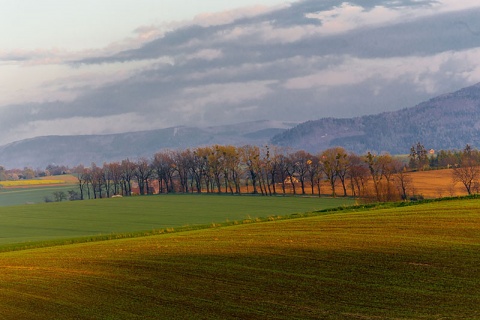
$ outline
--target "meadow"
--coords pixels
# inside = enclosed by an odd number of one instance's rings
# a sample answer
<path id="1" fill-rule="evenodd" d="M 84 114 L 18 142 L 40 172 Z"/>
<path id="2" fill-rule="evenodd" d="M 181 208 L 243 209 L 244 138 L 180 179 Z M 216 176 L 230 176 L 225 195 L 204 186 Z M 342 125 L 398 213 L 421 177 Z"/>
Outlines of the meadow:
<path id="1" fill-rule="evenodd" d="M 454 200 L 387 209 L 339 211 L 312 217 L 216 227 L 144 237 L 0 253 L 0 319 L 278 319 L 480 319 L 480 279 L 477 274 L 480 263 L 480 200 Z M 132 213 L 142 217 L 143 207 L 131 205 Z M 110 206 L 115 202 L 89 202 Z M 233 201 L 236 197 L 223 197 Z"/>
<path id="2" fill-rule="evenodd" d="M 86 238 L 97 236 L 124 233 L 136 233 L 161 229 L 170 231 L 180 227 L 194 226 L 256 219 L 264 217 L 300 213 L 353 204 L 353 200 L 341 198 L 295 197 L 228 196 L 210 195 L 184 195 L 180 194 L 142 197 L 129 197 L 109 199 L 75 201 L 6 207 L 0 207 L 0 251 L 4 245 L 23 243 L 32 246 L 31 242 L 48 241 L 59 239 L 68 239 L 81 237 Z"/>
<path id="3" fill-rule="evenodd" d="M 76 183 L 76 178 L 71 175 L 63 175 L 61 176 L 49 177 L 27 180 L 4 181 L 0 181 L 0 207 L 5 206 L 9 206 L 39 203 L 45 202 L 45 197 L 51 197 L 54 192 L 62 191 L 66 193 L 70 190 L 78 191 L 78 187 Z"/>
<path id="4" fill-rule="evenodd" d="M 0 207 L 9 206 L 21 205 L 28 204 L 36 204 L 45 202 L 45 197 L 52 198 L 52 194 L 55 192 L 62 191 L 66 193 L 70 190 L 77 190 L 77 186 L 62 185 L 48 186 L 40 185 L 35 186 L 10 188 L 0 189 Z"/>

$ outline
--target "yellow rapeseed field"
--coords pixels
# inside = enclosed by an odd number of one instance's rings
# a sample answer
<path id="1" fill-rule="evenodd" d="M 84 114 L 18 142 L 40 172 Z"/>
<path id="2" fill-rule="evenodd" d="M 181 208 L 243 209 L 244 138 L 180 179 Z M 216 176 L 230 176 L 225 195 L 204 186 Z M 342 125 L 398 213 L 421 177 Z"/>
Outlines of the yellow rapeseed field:
<path id="1" fill-rule="evenodd" d="M 4 187 L 27 187 L 45 185 L 59 184 L 63 184 L 66 182 L 62 180 L 38 180 L 34 179 L 36 180 L 25 180 L 5 181 L 0 181 L 0 185 Z"/>

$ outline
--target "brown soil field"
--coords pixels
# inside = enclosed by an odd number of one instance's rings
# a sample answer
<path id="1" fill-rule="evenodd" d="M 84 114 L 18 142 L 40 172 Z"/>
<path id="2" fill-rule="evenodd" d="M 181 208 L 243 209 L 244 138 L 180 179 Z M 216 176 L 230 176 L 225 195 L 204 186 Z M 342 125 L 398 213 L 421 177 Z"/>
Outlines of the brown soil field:
<path id="1" fill-rule="evenodd" d="M 443 169 L 439 170 L 435 170 L 414 172 L 410 173 L 414 187 L 414 194 L 422 195 L 427 198 L 436 198 L 454 196 L 460 196 L 467 195 L 465 187 L 460 183 L 454 184 L 452 176 L 453 170 L 451 169 Z"/>
<path id="2" fill-rule="evenodd" d="M 460 183 L 454 184 L 452 176 L 454 170 L 450 169 L 442 169 L 438 170 L 421 171 L 408 173 L 411 178 L 413 186 L 410 188 L 409 195 L 420 195 L 426 198 L 437 198 L 455 196 L 462 196 L 467 195 L 465 187 Z M 331 194 L 331 189 L 327 182 L 323 182 L 321 189 L 322 194 Z M 337 196 L 343 195 L 343 190 L 339 181 L 336 188 Z M 308 183 L 306 190 L 307 195 L 309 195 L 311 191 L 310 185 Z M 291 187 L 287 184 L 287 193 L 293 193 Z M 297 190 L 297 195 L 301 190 L 298 183 Z M 277 192 L 281 192 L 280 184 L 277 188 Z M 349 188 L 347 188 L 347 192 L 350 192 Z M 316 187 L 314 192 L 317 192 Z"/>
<path id="3" fill-rule="evenodd" d="M 408 174 L 412 178 L 413 187 L 410 194 L 421 195 L 426 198 L 435 198 L 453 196 L 460 196 L 468 194 L 461 183 L 454 184 L 452 177 L 453 169 L 442 169 L 440 170 L 435 170 L 412 172 Z M 45 177 L 40 179 L 55 180 L 62 180 L 66 185 L 77 184 L 77 178 L 72 175 L 61 175 L 63 176 Z M 331 194 L 331 189 L 325 181 L 321 187 L 322 194 Z M 246 187 L 242 187 L 242 192 L 245 193 L 253 192 L 253 187 L 249 185 L 248 192 Z M 8 187 L 8 189 L 20 188 L 31 188 L 36 186 L 28 185 L 23 186 Z M 337 195 L 341 195 L 343 192 L 340 183 L 338 183 L 337 191 Z M 311 191 L 310 185 L 307 183 L 306 188 L 307 197 Z M 287 193 L 293 193 L 289 184 L 287 184 Z M 281 185 L 277 184 L 277 192 L 281 194 Z M 301 193 L 300 185 L 297 183 L 297 194 Z M 54 186 L 52 183 L 47 186 Z M 316 187 L 314 192 L 317 192 Z"/>

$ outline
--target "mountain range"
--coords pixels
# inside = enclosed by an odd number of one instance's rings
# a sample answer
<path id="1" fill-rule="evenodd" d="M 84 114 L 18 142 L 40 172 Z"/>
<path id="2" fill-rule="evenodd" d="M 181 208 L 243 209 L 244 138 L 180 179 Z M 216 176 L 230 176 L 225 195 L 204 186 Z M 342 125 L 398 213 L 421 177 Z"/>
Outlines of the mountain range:
<path id="1" fill-rule="evenodd" d="M 420 141 L 427 149 L 462 149 L 467 143 L 475 147 L 480 145 L 480 83 L 454 92 L 436 97 L 410 108 L 373 115 L 351 118 L 326 118 L 302 123 L 273 121 L 267 120 L 240 123 L 227 126 L 202 127 L 175 127 L 155 130 L 104 135 L 64 136 L 44 136 L 14 142 L 0 147 L 0 164 L 8 168 L 43 168 L 49 164 L 58 164 L 72 166 L 80 164 L 89 165 L 93 162 L 100 165 L 104 162 L 116 161 L 128 158 L 151 157 L 160 150 L 165 149 L 187 148 L 217 144 L 226 144 L 241 145 L 247 144 L 260 145 L 270 144 L 304 150 L 315 153 L 334 146 L 341 146 L 350 151 L 361 154 L 369 151 L 378 153 L 387 152 L 394 154 L 408 153 L 411 146 Z"/>
<path id="2" fill-rule="evenodd" d="M 44 168 L 50 164 L 73 166 L 81 164 L 88 166 L 93 162 L 100 166 L 105 162 L 117 161 L 129 158 L 133 160 L 142 157 L 151 158 L 157 152 L 163 149 L 180 149 L 217 144 L 224 145 L 228 144 L 237 145 L 251 144 L 256 145 L 264 145 L 269 143 L 272 137 L 279 133 L 291 128 L 299 123 L 294 123 L 262 120 L 258 121 L 241 123 L 224 126 L 216 126 L 203 128 L 197 127 L 188 127 L 184 126 L 153 130 L 103 135 L 47 136 L 32 138 L 10 143 L 0 147 L 0 165 L 9 168 L 21 168 L 25 167 L 38 168 Z"/>
<path id="3" fill-rule="evenodd" d="M 421 103 L 414 107 L 391 112 L 346 119 L 327 118 L 303 123 L 272 138 L 272 144 L 314 152 L 335 146 L 341 146 L 350 151 L 362 154 L 368 151 L 379 153 L 386 152 L 394 154 L 408 153 L 412 145 L 421 142 L 427 149 L 460 149 L 469 144 L 474 147 L 480 147 L 480 83 L 451 93 L 442 95 Z"/>

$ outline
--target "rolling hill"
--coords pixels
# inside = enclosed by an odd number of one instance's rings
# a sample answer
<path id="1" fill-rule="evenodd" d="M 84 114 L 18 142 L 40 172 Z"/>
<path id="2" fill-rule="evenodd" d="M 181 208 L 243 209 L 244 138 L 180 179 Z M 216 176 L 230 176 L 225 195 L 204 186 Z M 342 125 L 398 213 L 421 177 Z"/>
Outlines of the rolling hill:
<path id="1" fill-rule="evenodd" d="M 68 245 L 0 253 L 0 319 L 308 319 L 479 319 L 480 289 L 478 275 L 480 234 L 478 230 L 480 223 L 478 200 L 455 200 L 398 208 L 388 208 L 369 211 L 349 211 L 298 219 L 276 220 L 263 223 L 249 223 L 137 238 Z M 67 213 L 63 223 L 67 229 L 74 222 Z"/>
<path id="2" fill-rule="evenodd" d="M 454 92 L 436 97 L 411 108 L 404 109 L 397 111 L 346 119 L 326 118 L 314 121 L 308 121 L 275 136 L 270 140 L 273 144 L 316 152 L 335 146 L 341 146 L 351 151 L 362 154 L 368 151 L 381 152 L 389 152 L 394 154 L 407 153 L 413 144 L 420 142 L 428 149 L 459 149 L 469 144 L 475 147 L 480 147 L 480 83 Z"/>

